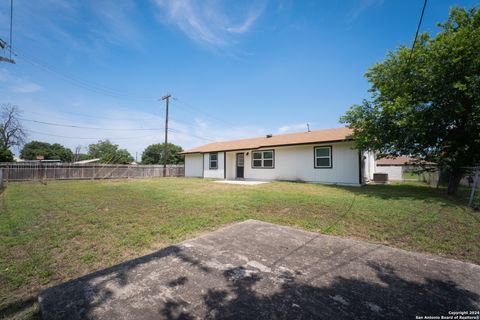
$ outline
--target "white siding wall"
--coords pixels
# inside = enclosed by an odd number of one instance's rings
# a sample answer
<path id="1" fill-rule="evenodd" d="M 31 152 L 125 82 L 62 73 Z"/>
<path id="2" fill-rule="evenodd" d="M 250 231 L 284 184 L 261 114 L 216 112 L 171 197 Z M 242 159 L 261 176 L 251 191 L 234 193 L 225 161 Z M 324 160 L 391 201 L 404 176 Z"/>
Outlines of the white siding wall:
<path id="1" fill-rule="evenodd" d="M 264 148 L 263 150 L 275 149 L 275 168 L 271 169 L 252 169 L 252 150 L 245 151 L 245 179 L 272 180 L 286 180 L 325 183 L 359 185 L 359 167 L 358 150 L 354 148 L 354 142 L 343 142 L 338 143 L 271 148 Z M 333 168 L 314 169 L 314 147 L 332 145 Z M 231 179 L 235 178 L 235 152 L 227 152 L 227 178 Z M 208 168 L 208 163 L 206 163 L 206 168 Z M 206 153 L 205 158 L 209 157 Z"/>
<path id="2" fill-rule="evenodd" d="M 236 177 L 236 153 L 238 152 L 227 152 L 226 155 L 226 161 L 227 161 L 226 165 L 227 175 L 226 174 L 227 179 L 235 179 Z"/>
<path id="3" fill-rule="evenodd" d="M 388 175 L 388 179 L 394 181 L 403 180 L 403 174 L 402 176 L 403 166 L 376 166 L 375 172 L 378 173 L 387 173 Z"/>
<path id="4" fill-rule="evenodd" d="M 375 173 L 375 156 L 374 152 L 370 151 L 365 151 L 367 152 L 363 152 L 364 160 L 363 164 L 364 166 L 363 170 L 365 181 L 363 182 L 366 182 L 373 179 L 373 173 Z"/>
<path id="5" fill-rule="evenodd" d="M 188 177 L 202 177 L 203 164 L 202 163 L 202 154 L 186 154 L 185 157 L 185 176 Z"/>
<path id="6" fill-rule="evenodd" d="M 204 178 L 224 179 L 224 152 L 218 152 L 218 168 L 216 169 L 209 169 L 209 153 L 205 153 L 203 161 L 204 161 Z"/>

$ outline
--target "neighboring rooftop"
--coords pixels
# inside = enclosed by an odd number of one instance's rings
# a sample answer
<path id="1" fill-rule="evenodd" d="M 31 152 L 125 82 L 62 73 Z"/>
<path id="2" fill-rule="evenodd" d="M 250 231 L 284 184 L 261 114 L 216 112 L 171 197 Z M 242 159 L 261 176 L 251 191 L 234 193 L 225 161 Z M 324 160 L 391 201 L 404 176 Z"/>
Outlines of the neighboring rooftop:
<path id="1" fill-rule="evenodd" d="M 292 145 L 331 142 L 336 142 L 348 140 L 351 140 L 352 130 L 348 128 L 343 127 L 332 129 L 318 130 L 307 132 L 273 135 L 270 137 L 265 136 L 261 137 L 245 139 L 210 143 L 205 145 L 184 151 L 183 153 L 199 153 L 210 152 L 229 151 L 251 149 L 256 149 L 264 147 L 268 147 Z"/>
<path id="2" fill-rule="evenodd" d="M 398 166 L 404 165 L 411 162 L 415 162 L 416 160 L 413 158 L 406 156 L 397 156 L 399 157 L 385 158 L 384 158 L 377 160 L 376 164 L 378 165 L 389 166 L 389 165 Z"/>
<path id="3" fill-rule="evenodd" d="M 99 159 L 101 158 L 93 158 L 95 159 L 90 159 L 78 161 L 77 161 L 72 164 L 84 164 L 95 163 L 101 160 Z"/>

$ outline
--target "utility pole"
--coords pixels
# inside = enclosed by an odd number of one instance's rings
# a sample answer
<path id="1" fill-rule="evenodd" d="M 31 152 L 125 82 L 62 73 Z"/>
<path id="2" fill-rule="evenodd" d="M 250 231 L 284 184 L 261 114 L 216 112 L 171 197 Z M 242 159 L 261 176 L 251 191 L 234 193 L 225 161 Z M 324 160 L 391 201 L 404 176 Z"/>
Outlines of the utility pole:
<path id="1" fill-rule="evenodd" d="M 166 101 L 166 108 L 165 127 L 165 139 L 164 144 L 163 169 L 163 174 L 164 178 L 166 175 L 166 171 L 168 154 L 168 123 L 169 103 L 169 99 L 171 98 L 171 94 L 167 94 L 160 99 Z"/>
<path id="2" fill-rule="evenodd" d="M 0 62 L 5 62 L 14 64 L 16 63 L 14 59 L 12 59 L 12 40 L 13 20 L 13 0 L 10 1 L 11 6 L 10 15 L 10 42 L 8 45 L 4 40 L 0 38 L 0 48 L 2 49 L 6 49 L 4 48 L 9 47 L 10 49 L 10 56 L 9 58 L 1 56 L 0 57 Z"/>

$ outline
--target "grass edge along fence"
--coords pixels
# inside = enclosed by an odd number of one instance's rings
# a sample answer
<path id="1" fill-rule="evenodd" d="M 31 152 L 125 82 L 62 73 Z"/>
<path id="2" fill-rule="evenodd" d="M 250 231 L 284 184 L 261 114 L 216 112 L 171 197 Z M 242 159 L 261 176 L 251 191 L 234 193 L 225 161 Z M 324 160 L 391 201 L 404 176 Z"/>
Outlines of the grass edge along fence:
<path id="1" fill-rule="evenodd" d="M 59 180 L 84 180 L 107 179 L 149 178 L 156 177 L 184 177 L 184 165 L 171 165 L 167 166 L 165 176 L 163 165 L 132 165 L 110 164 L 80 164 L 58 163 L 47 163 L 37 162 L 35 163 L 0 163 L 0 169 L 2 172 L 4 182 L 34 181 Z"/>

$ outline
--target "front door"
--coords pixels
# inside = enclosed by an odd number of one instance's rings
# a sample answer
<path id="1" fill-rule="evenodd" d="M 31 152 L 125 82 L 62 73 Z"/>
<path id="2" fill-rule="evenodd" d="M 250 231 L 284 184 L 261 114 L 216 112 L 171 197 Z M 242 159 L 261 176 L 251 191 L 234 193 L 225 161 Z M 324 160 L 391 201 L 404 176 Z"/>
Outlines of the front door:
<path id="1" fill-rule="evenodd" d="M 244 178 L 244 153 L 237 153 L 236 156 L 236 178 Z"/>

